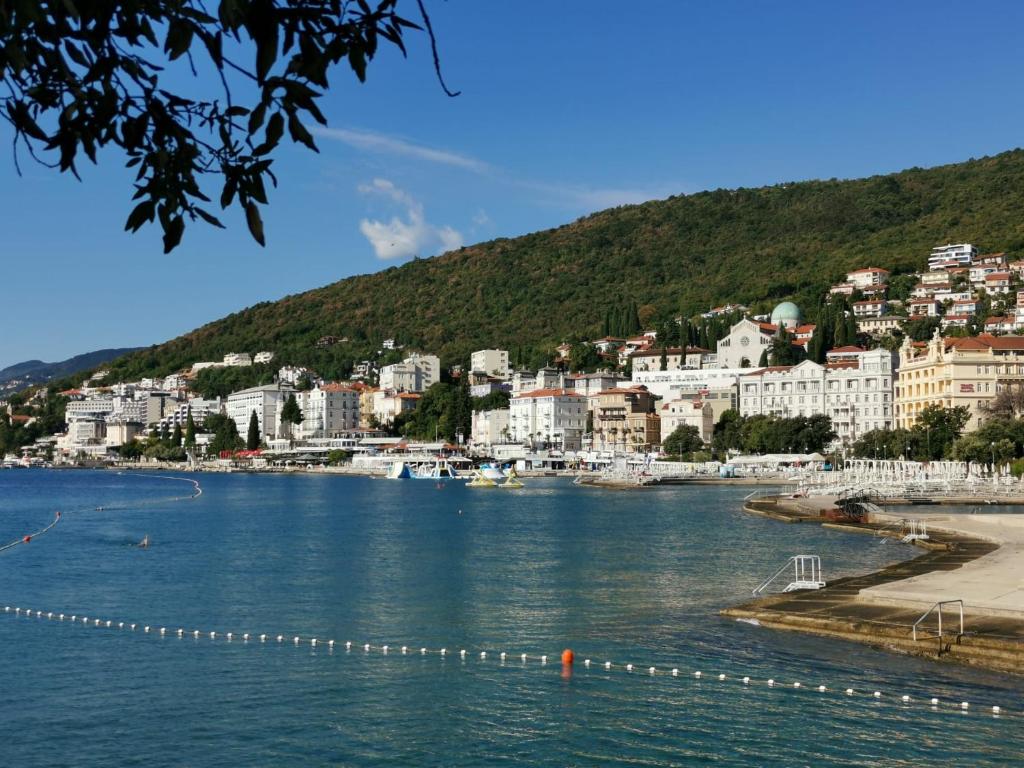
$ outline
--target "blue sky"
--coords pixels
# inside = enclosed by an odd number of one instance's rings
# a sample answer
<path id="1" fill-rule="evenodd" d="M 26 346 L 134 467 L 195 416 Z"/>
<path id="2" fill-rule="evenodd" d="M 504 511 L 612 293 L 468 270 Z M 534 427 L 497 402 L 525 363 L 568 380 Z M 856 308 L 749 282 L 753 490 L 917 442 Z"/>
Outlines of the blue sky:
<path id="1" fill-rule="evenodd" d="M 237 214 L 227 215 L 228 232 L 193 225 L 174 254 L 163 256 L 158 231 L 122 232 L 130 204 L 130 179 L 114 151 L 84 173 L 84 183 L 23 161 L 24 177 L 17 177 L 9 154 L 0 155 L 0 199 L 4 213 L 0 283 L 5 311 L 0 326 L 0 367 L 28 358 L 55 360 L 96 348 L 157 343 L 246 306 L 438 252 L 448 246 L 546 229 L 608 206 L 717 187 L 754 186 L 809 178 L 854 177 L 992 154 L 1024 144 L 1024 54 L 1017 38 L 1024 25 L 1024 4 L 1009 2 L 661 2 L 429 0 L 447 81 L 463 95 L 449 100 L 435 82 L 426 45 L 414 39 L 408 59 L 385 49 L 361 86 L 342 68 L 334 74 L 336 86 L 321 104 L 331 128 L 317 137 L 320 154 L 287 144 L 275 163 L 280 180 L 265 216 L 268 246 L 255 246 Z M 4 123 L 0 145 L 10 146 Z"/>

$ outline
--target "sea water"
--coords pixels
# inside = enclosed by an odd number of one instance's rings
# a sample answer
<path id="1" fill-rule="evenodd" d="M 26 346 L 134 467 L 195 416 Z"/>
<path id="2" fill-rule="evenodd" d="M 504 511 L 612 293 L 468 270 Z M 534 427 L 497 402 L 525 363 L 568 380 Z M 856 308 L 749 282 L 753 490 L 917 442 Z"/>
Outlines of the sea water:
<path id="1" fill-rule="evenodd" d="M 14 470 L 0 472 L 0 545 L 45 526 L 59 509 L 67 514 L 49 534 L 0 554 L 0 621 L 0 766 L 160 765 L 640 765 L 819 766 L 1020 764 L 1024 748 L 1024 684 L 1020 679 L 879 652 L 860 645 L 775 631 L 718 616 L 795 554 L 820 554 L 827 578 L 868 571 L 918 554 L 910 547 L 807 525 L 787 525 L 741 513 L 748 487 L 711 486 L 612 491 L 573 486 L 567 479 L 527 479 L 524 490 L 472 489 L 459 482 L 396 481 L 323 475 L 198 474 L 204 494 L 191 501 L 166 500 L 191 493 L 190 484 L 142 473 Z M 113 620 L 112 629 L 15 615 L 12 607 Z M 577 654 L 570 674 L 557 661 L 564 647 Z M 150 549 L 136 546 L 148 533 Z"/>

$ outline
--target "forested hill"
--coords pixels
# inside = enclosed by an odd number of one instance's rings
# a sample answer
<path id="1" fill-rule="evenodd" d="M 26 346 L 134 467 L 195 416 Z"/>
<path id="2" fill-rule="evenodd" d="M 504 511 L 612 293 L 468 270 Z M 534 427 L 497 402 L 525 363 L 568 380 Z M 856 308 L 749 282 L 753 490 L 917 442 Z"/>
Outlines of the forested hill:
<path id="1" fill-rule="evenodd" d="M 474 348 L 540 346 L 567 338 L 599 335 L 608 314 L 635 304 L 648 316 L 690 315 L 727 302 L 741 302 L 761 310 L 782 299 L 793 299 L 812 316 L 825 289 L 851 268 L 878 265 L 900 273 L 921 268 L 931 247 L 948 242 L 973 242 L 982 250 L 1024 254 L 1024 151 L 1015 150 L 992 157 L 928 169 L 916 169 L 858 180 L 798 182 L 754 189 L 716 190 L 602 211 L 555 229 L 479 244 L 248 308 L 169 342 L 132 355 L 114 365 L 119 377 L 170 372 L 200 360 L 217 360 L 226 352 L 274 350 L 281 360 L 311 364 L 330 375 L 386 337 L 440 354 L 447 363 L 457 361 Z M 325 350 L 313 348 L 318 338 L 328 335 L 350 339 Z"/>

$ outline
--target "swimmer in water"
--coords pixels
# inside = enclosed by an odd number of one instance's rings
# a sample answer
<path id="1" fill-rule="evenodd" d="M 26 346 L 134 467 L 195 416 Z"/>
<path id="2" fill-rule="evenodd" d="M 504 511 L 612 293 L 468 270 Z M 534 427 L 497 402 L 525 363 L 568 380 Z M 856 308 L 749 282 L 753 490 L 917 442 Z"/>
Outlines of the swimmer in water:
<path id="1" fill-rule="evenodd" d="M 138 546 L 141 548 L 149 548 L 150 540 L 147 533 L 140 542 Z"/>

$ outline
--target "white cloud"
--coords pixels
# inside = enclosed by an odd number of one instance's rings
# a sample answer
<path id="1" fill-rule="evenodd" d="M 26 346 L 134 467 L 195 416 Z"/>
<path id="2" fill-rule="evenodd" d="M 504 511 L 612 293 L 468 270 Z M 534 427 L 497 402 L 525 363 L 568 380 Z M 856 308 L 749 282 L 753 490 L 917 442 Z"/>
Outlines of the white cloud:
<path id="1" fill-rule="evenodd" d="M 470 156 L 451 151 L 429 147 L 401 139 L 374 132 L 350 129 L 317 128 L 314 132 L 318 136 L 339 141 L 359 149 L 413 157 L 432 162 L 461 168 L 480 174 L 489 172 L 490 168 L 486 163 Z"/>
<path id="2" fill-rule="evenodd" d="M 461 247 L 464 243 L 461 233 L 450 226 L 436 226 L 426 221 L 423 207 L 421 203 L 386 179 L 374 179 L 372 183 L 359 185 L 358 190 L 362 194 L 388 197 L 392 202 L 405 208 L 405 218 L 396 215 L 385 221 L 374 219 L 361 219 L 360 230 L 370 243 L 377 257 L 383 260 L 406 258 L 423 254 L 431 255 Z"/>

